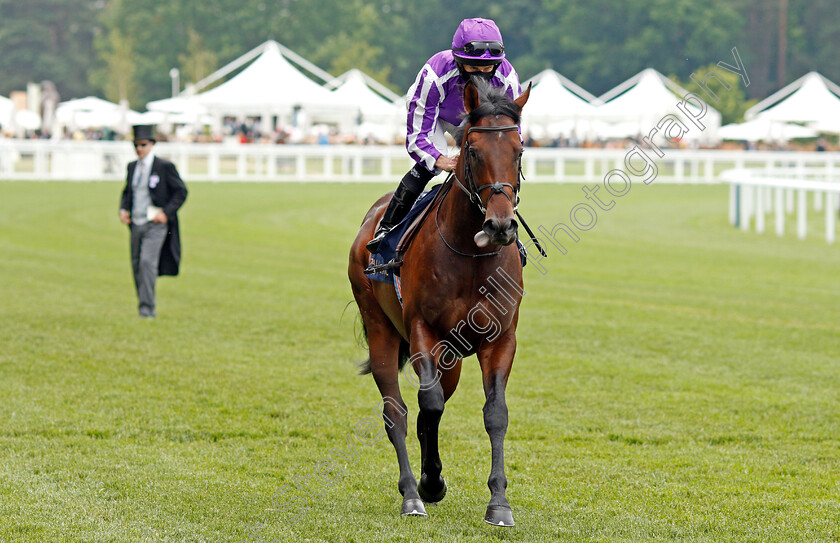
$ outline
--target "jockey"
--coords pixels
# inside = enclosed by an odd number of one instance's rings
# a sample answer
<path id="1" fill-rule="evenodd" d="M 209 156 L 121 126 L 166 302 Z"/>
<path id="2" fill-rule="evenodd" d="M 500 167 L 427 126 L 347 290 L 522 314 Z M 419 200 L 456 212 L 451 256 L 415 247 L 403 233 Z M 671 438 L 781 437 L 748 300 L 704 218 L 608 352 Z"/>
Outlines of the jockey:
<path id="1" fill-rule="evenodd" d="M 471 77 L 480 77 L 496 87 L 502 87 L 511 99 L 517 98 L 522 92 L 516 71 L 505 58 L 502 36 L 495 22 L 489 19 L 474 18 L 463 20 L 454 34 L 451 49 L 438 52 L 426 62 L 409 91 L 406 146 L 409 154 L 416 164 L 401 180 L 388 205 L 373 238 L 366 247 L 375 254 L 386 234 L 404 218 L 428 182 L 442 171 L 453 171 L 458 159 L 446 157 L 447 144 L 444 131 L 452 132 L 461 123 L 464 115 L 463 88 Z"/>

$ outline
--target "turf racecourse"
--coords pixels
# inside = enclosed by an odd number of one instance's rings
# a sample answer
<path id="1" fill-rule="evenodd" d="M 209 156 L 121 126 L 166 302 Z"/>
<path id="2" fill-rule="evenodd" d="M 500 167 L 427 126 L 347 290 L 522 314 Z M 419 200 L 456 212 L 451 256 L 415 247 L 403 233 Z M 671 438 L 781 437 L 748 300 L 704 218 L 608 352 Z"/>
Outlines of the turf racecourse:
<path id="1" fill-rule="evenodd" d="M 346 276 L 347 250 L 368 203 L 390 187 L 383 185 L 309 184 L 190 184 L 190 195 L 181 215 L 184 257 L 181 277 L 158 282 L 159 318 L 151 322 L 136 318 L 125 227 L 117 221 L 118 183 L 0 183 L 0 541 L 44 542 L 433 541 L 840 541 L 840 402 L 840 246 L 826 246 L 815 217 L 808 240 L 740 232 L 726 224 L 727 187 L 636 185 L 562 256 L 552 249 L 544 276 L 528 265 L 517 356 L 508 389 L 507 476 L 517 527 L 499 530 L 481 521 L 488 500 L 489 442 L 483 427 L 480 376 L 474 357 L 466 360 L 459 390 L 447 405 L 441 427 L 441 455 L 450 494 L 423 519 L 400 519 L 395 454 L 386 439 L 367 446 L 352 437 L 357 423 L 370 416 L 380 399 L 371 377 L 357 377 L 355 363 L 366 355 L 355 340 L 356 316 Z M 567 219 L 571 206 L 585 200 L 579 186 L 526 185 L 521 210 L 534 228 Z M 408 444 L 416 474 L 419 448 L 413 434 Z M 404 384 L 412 420 L 416 414 L 416 395 Z"/>

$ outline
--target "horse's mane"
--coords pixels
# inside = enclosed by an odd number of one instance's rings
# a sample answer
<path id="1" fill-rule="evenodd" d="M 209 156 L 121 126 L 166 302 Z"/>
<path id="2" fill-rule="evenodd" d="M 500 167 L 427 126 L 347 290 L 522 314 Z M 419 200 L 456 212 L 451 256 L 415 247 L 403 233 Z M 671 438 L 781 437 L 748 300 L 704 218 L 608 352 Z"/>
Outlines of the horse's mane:
<path id="1" fill-rule="evenodd" d="M 495 87 L 479 78 L 471 78 L 478 92 L 479 100 L 480 105 L 468 114 L 463 115 L 467 122 L 458 127 L 454 135 L 454 138 L 459 146 L 461 145 L 467 124 L 474 125 L 482 118 L 492 115 L 497 115 L 510 117 L 516 125 L 520 123 L 520 109 L 518 105 L 507 96 L 503 87 Z"/>

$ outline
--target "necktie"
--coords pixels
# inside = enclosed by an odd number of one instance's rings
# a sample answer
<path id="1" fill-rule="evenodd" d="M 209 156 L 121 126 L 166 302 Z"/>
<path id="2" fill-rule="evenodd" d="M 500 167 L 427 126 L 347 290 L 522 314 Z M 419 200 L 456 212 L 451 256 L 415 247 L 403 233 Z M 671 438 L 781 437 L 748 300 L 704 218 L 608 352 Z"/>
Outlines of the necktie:
<path id="1" fill-rule="evenodd" d="M 136 168 L 134 182 L 134 186 L 135 188 L 139 187 L 142 182 L 143 178 L 143 165 L 142 161 L 138 161 Z"/>

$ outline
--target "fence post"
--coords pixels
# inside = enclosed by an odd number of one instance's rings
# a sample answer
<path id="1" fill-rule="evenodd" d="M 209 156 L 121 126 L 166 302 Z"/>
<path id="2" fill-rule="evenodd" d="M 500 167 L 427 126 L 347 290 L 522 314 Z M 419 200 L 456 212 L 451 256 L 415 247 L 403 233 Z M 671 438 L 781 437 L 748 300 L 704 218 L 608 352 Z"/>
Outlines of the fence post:
<path id="1" fill-rule="evenodd" d="M 797 235 L 799 239 L 805 239 L 807 232 L 807 210 L 806 191 L 803 189 L 798 189 L 797 200 Z"/>
<path id="2" fill-rule="evenodd" d="M 753 187 L 749 185 L 743 185 L 740 190 L 740 211 L 739 218 L 740 226 L 743 231 L 748 231 L 750 226 L 751 211 L 750 206 L 750 201 L 752 197 Z"/>
<path id="3" fill-rule="evenodd" d="M 729 212 L 729 221 L 731 225 L 737 228 L 739 225 L 739 190 L 740 186 L 734 183 L 730 185 Z"/>
<path id="4" fill-rule="evenodd" d="M 392 169 L 392 157 L 386 153 L 382 158 L 382 174 L 384 178 L 389 179 L 393 176 Z"/>
<path id="5" fill-rule="evenodd" d="M 775 197 L 775 226 L 777 236 L 784 236 L 786 218 L 784 206 L 784 189 L 779 187 L 774 189 Z"/>
<path id="6" fill-rule="evenodd" d="M 825 195 L 826 199 L 825 212 L 825 217 L 826 239 L 827 243 L 833 244 L 835 241 L 835 216 L 834 201 L 838 194 L 831 192 L 826 192 Z"/>
<path id="7" fill-rule="evenodd" d="M 681 156 L 674 159 L 674 181 L 681 183 L 685 181 L 685 164 L 682 156 Z"/>
<path id="8" fill-rule="evenodd" d="M 275 149 L 272 149 L 267 155 L 267 174 L 269 178 L 276 178 L 277 174 L 277 163 L 278 155 Z"/>
<path id="9" fill-rule="evenodd" d="M 532 179 L 536 178 L 537 172 L 537 162 L 536 157 L 530 155 L 527 161 L 526 160 L 526 165 L 525 169 L 526 171 L 525 175 L 526 179 Z"/>
<path id="10" fill-rule="evenodd" d="M 763 234 L 765 230 L 765 195 L 764 188 L 760 186 L 755 186 L 756 218 L 756 233 Z"/>
<path id="11" fill-rule="evenodd" d="M 324 161 L 324 175 L 326 180 L 330 181 L 334 180 L 335 175 L 334 170 L 335 155 L 329 151 L 325 156 Z"/>
<path id="12" fill-rule="evenodd" d="M 307 158 L 305 154 L 299 153 L 295 158 L 295 175 L 299 180 L 303 180 L 306 175 L 306 162 Z"/>
<path id="13" fill-rule="evenodd" d="M 219 177 L 220 173 L 220 167 L 221 155 L 217 148 L 215 152 L 211 152 L 208 157 L 208 178 L 213 181 L 217 181 Z"/>
<path id="14" fill-rule="evenodd" d="M 238 180 L 242 181 L 245 180 L 247 170 L 246 163 L 246 156 L 244 148 L 239 148 L 237 154 L 237 174 Z"/>

